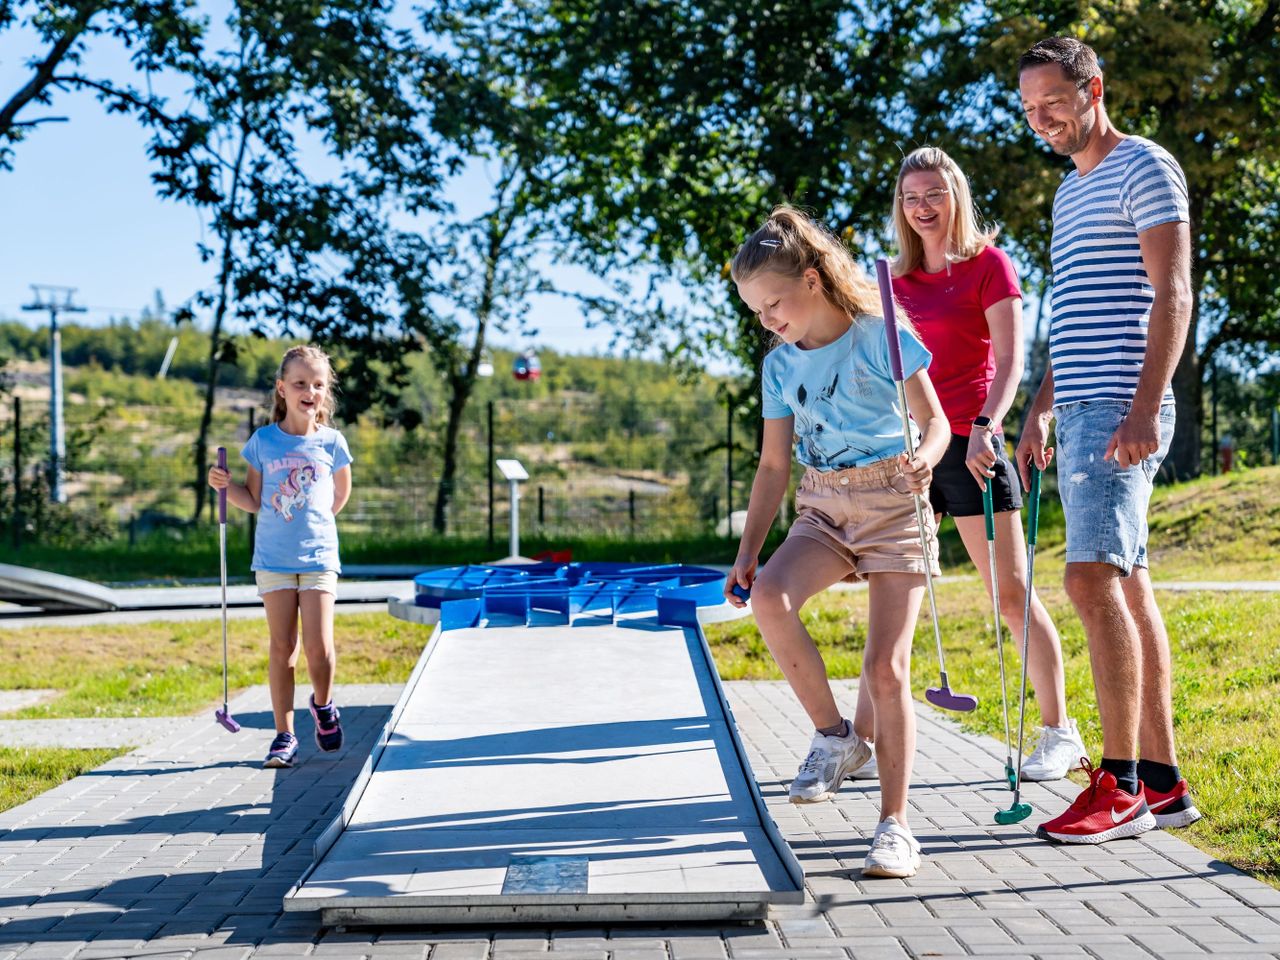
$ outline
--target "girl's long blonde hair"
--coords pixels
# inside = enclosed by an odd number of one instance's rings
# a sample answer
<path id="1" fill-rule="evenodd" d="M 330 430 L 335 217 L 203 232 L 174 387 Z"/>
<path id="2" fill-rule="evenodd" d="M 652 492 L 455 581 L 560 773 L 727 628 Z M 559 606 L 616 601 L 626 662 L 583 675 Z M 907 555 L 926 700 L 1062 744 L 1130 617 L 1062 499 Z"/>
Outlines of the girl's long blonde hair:
<path id="1" fill-rule="evenodd" d="M 948 263 L 961 262 L 975 256 L 994 241 L 1000 228 L 982 222 L 975 209 L 967 177 L 951 157 L 939 148 L 926 146 L 913 150 L 903 161 L 898 175 L 894 193 L 893 224 L 899 247 L 899 255 L 893 262 L 892 271 L 895 276 L 903 276 L 923 264 L 924 252 L 922 240 L 909 224 L 902 203 L 902 183 L 908 175 L 918 172 L 937 172 L 945 182 L 952 200 L 952 216 L 946 253 Z"/>
<path id="2" fill-rule="evenodd" d="M 327 372 L 325 398 L 316 415 L 316 423 L 323 425 L 332 424 L 335 414 L 335 376 L 329 356 L 320 348 L 310 345 L 300 345 L 291 348 L 285 352 L 275 376 L 275 382 L 284 381 L 288 365 L 296 359 L 323 365 Z M 285 419 L 287 412 L 285 401 L 277 386 L 273 384 L 273 403 L 270 418 L 270 423 L 279 423 Z"/>
<path id="3" fill-rule="evenodd" d="M 801 278 L 806 270 L 812 268 L 819 274 L 825 299 L 855 322 L 866 316 L 880 316 L 882 309 L 878 286 L 858 265 L 845 245 L 829 231 L 803 212 L 784 203 L 775 207 L 763 225 L 747 238 L 730 262 L 730 274 L 735 283 L 741 284 L 764 270 L 795 279 Z M 904 314 L 898 310 L 899 322 L 915 333 Z"/>

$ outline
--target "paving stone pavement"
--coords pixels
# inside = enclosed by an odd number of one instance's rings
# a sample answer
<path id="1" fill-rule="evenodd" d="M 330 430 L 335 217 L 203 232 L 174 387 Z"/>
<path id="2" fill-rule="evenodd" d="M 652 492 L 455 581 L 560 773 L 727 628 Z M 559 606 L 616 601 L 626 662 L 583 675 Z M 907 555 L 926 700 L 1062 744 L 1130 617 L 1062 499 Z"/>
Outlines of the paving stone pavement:
<path id="1" fill-rule="evenodd" d="M 271 726 L 265 687 L 238 696 L 231 709 L 245 728 L 238 736 L 223 732 L 210 717 L 191 718 L 163 738 L 0 816 L 0 960 L 198 957 L 203 960 L 285 957 L 465 960 L 847 960 L 917 957 L 1094 958 L 1280 957 L 1280 893 L 1161 832 L 1096 848 L 1056 847 L 1034 839 L 1034 826 L 1077 792 L 1072 784 L 1029 785 L 1024 796 L 1037 811 L 1025 824 L 1000 828 L 990 817 L 1011 798 L 1001 782 L 1003 746 L 970 736 L 926 706 L 919 705 L 919 751 L 911 794 L 913 828 L 924 847 L 924 867 L 911 881 L 862 880 L 859 870 L 876 820 L 876 785 L 851 781 L 833 804 L 793 808 L 784 789 L 809 741 L 807 725 L 788 689 L 777 683 L 730 683 L 728 694 L 768 805 L 805 868 L 810 898 L 758 925 L 324 930 L 314 914 L 283 914 L 280 899 L 309 863 L 312 840 L 338 809 L 397 693 L 395 686 L 340 687 L 349 746 L 339 755 L 320 755 L 312 744 L 309 716 L 298 714 L 304 762 L 292 771 L 260 769 Z M 839 698 L 852 711 L 857 686 L 841 682 Z"/>

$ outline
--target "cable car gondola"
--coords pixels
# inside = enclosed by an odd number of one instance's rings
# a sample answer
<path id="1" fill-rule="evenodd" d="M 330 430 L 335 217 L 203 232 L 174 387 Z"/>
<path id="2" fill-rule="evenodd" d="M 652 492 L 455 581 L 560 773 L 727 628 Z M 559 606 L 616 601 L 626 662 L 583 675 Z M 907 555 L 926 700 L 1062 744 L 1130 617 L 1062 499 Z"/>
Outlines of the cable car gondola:
<path id="1" fill-rule="evenodd" d="M 513 375 L 516 380 L 523 381 L 537 381 L 541 375 L 541 367 L 540 362 L 535 352 L 531 350 L 527 350 L 515 358 L 513 365 Z"/>

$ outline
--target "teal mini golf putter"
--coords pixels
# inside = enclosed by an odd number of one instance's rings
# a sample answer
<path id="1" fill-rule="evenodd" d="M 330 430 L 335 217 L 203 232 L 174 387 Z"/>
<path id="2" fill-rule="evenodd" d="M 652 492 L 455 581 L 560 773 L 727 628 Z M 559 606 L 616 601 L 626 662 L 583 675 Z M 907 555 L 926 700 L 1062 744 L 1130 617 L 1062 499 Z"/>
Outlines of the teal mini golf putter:
<path id="1" fill-rule="evenodd" d="M 996 811 L 994 818 L 997 824 L 1012 824 L 1022 822 L 1032 814 L 1031 804 L 1020 802 L 1021 766 L 1023 753 L 1027 676 L 1030 612 L 1034 575 L 1034 562 L 1038 531 L 1038 518 L 1041 489 L 1041 472 L 1033 461 L 1031 465 L 1031 483 L 1027 538 L 1027 573 L 1023 628 L 1017 766 L 1014 771 L 1013 788 L 1013 801 L 1009 809 Z"/>
<path id="2" fill-rule="evenodd" d="M 989 477 L 984 486 L 983 499 L 993 603 L 993 620 L 999 667 L 1006 755 L 1005 778 L 1011 791 L 1016 790 L 1017 773 L 1013 765 L 1010 726 L 1009 722 L 1006 671 L 1003 653 L 1003 636 L 1001 620 L 998 576 L 995 545 L 995 534 L 991 479 Z"/>

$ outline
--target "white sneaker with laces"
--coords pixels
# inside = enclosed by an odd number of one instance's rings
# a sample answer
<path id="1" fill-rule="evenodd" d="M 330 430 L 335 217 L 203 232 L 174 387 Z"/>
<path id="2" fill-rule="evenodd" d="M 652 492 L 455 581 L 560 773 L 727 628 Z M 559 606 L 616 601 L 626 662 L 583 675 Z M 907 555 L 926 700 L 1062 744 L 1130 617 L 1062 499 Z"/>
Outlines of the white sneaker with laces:
<path id="1" fill-rule="evenodd" d="M 862 872 L 863 877 L 902 878 L 913 877 L 921 865 L 920 846 L 907 828 L 901 825 L 892 817 L 888 817 L 877 826 L 869 853 L 866 858 Z"/>
<path id="2" fill-rule="evenodd" d="M 800 804 L 821 802 L 834 797 L 844 779 L 853 771 L 864 764 L 871 752 L 867 743 L 851 731 L 844 737 L 815 734 L 810 749 L 790 787 L 789 798 L 792 803 Z"/>
<path id="3" fill-rule="evenodd" d="M 870 741 L 865 741 L 871 752 L 865 763 L 853 770 L 850 775 L 852 779 L 859 780 L 867 780 L 878 781 L 879 777 L 878 772 L 878 767 L 874 749 L 874 744 Z"/>
<path id="4" fill-rule="evenodd" d="M 1033 782 L 1063 779 L 1069 771 L 1079 766 L 1081 758 L 1088 755 L 1074 720 L 1068 719 L 1066 725 L 1061 727 L 1044 726 L 1035 749 L 1023 764 L 1021 772 L 1021 780 Z"/>

